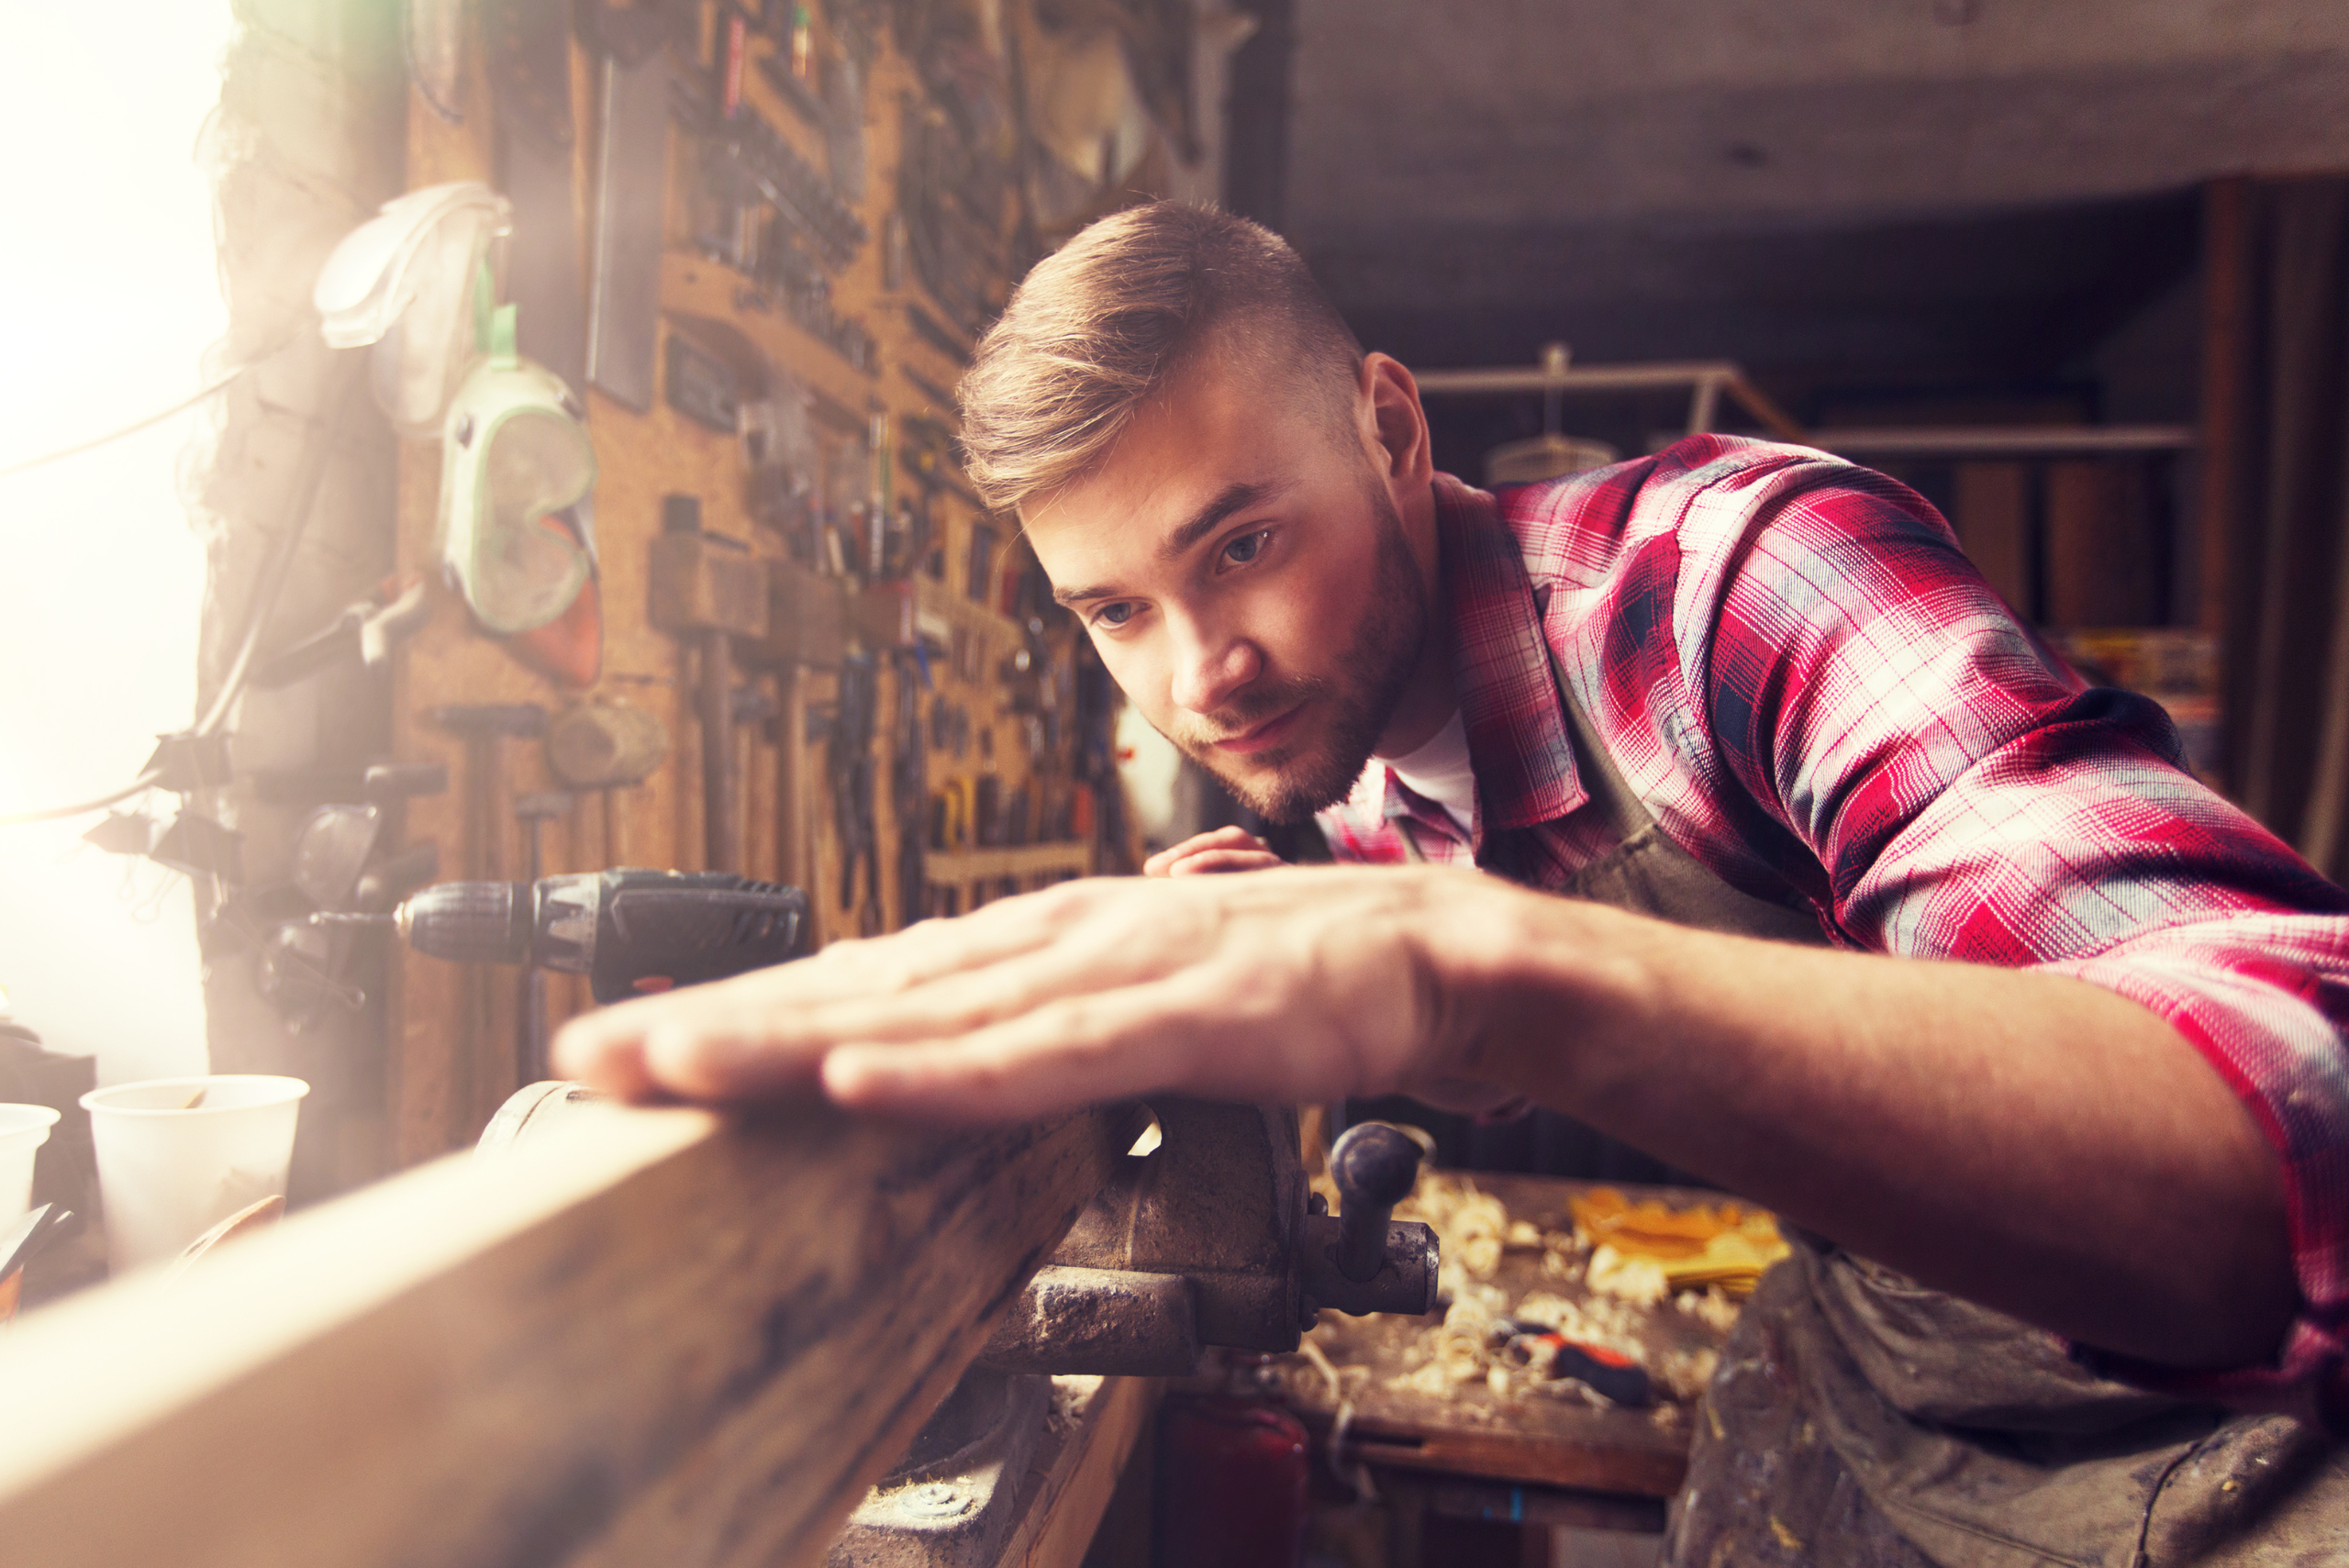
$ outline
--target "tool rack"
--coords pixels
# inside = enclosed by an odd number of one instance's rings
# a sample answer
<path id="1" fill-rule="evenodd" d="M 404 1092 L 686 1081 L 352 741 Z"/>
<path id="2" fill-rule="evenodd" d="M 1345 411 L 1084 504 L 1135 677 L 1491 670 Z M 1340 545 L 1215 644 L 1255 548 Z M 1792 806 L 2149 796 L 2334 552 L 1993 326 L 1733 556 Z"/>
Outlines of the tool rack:
<path id="1" fill-rule="evenodd" d="M 795 153 L 800 178 L 819 178 L 830 150 L 791 67 L 793 43 L 729 0 L 688 1 L 701 50 L 670 49 L 685 85 L 667 124 L 666 227 L 659 266 L 659 390 L 644 411 L 581 386 L 600 473 L 593 498 L 603 626 L 602 678 L 588 693 L 562 692 L 448 605 L 400 651 L 395 675 L 395 755 L 450 762 L 458 773 L 449 793 L 411 806 L 407 839 L 440 842 L 444 875 L 519 878 L 524 856 L 512 800 L 555 785 L 535 744 L 497 747 L 484 778 L 468 777 L 462 749 L 424 717 L 438 704 L 621 702 L 651 711 L 671 739 L 667 761 L 639 786 L 579 796 L 570 814 L 547 821 L 540 844 L 547 874 L 619 864 L 735 871 L 808 889 L 817 943 L 888 929 L 1100 868 L 1119 813 L 1094 801 L 1070 695 L 1076 662 L 1091 657 L 1074 623 L 1036 591 L 1015 521 L 988 516 L 955 469 L 946 441 L 957 415 L 941 397 L 961 376 L 968 301 L 936 298 L 904 256 L 900 145 L 929 100 L 922 78 L 874 5 L 814 6 L 807 45 L 819 63 L 841 57 L 843 21 L 872 40 L 863 84 L 864 179 L 807 252 L 825 266 L 821 321 L 696 243 L 702 145 L 693 131 L 723 72 L 729 31 L 747 43 L 740 109 Z M 821 505 L 850 508 L 877 473 L 928 517 L 929 544 L 910 572 L 883 582 L 802 548 L 753 512 L 740 439 L 673 406 L 671 340 L 706 346 L 712 326 L 738 335 L 807 392 Z M 669 495 L 697 496 L 702 528 L 746 546 L 771 573 L 769 632 L 734 651 L 749 717 L 735 724 L 740 865 L 707 868 L 696 649 L 651 621 L 647 562 Z M 516 997 L 509 973 L 405 957 L 392 990 L 387 1095 L 397 1164 L 465 1145 L 512 1088 Z M 412 95 L 407 121 L 407 186 L 499 176 L 493 86 L 473 49 L 453 125 Z M 852 865 L 830 758 L 845 669 L 872 669 L 871 865 Z M 581 275 L 592 289 L 601 59 L 575 35 L 570 41 Z M 441 457 L 437 442 L 406 441 L 398 457 L 400 565 L 430 566 Z M 965 264 L 998 307 L 1008 286 L 1014 206 L 1008 189 L 993 250 Z M 555 1023 L 588 1005 L 582 984 L 550 975 L 549 1017 Z M 464 804 L 486 792 L 495 807 L 469 826 Z"/>

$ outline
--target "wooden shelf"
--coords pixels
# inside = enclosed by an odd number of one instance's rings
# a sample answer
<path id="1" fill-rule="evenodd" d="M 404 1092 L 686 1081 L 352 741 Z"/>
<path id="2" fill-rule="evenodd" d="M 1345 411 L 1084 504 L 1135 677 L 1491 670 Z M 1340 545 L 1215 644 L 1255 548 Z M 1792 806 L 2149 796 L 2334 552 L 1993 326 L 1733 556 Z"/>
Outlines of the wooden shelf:
<path id="1" fill-rule="evenodd" d="M 1093 871 L 1093 845 L 1084 842 L 1050 842 L 1024 846 L 928 851 L 923 862 L 926 879 L 932 884 L 950 884 L 1059 872 L 1089 876 Z"/>

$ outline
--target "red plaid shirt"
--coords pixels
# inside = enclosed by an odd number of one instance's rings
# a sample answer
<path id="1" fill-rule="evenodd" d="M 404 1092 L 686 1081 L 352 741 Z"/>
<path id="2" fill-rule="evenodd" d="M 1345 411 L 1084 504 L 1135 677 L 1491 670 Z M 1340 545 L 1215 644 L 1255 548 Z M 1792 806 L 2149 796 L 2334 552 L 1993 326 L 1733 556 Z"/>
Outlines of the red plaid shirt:
<path id="1" fill-rule="evenodd" d="M 1814 910 L 1829 940 L 1849 949 L 2044 969 L 2103 985 L 2156 1010 L 2205 1054 L 2249 1106 L 2282 1158 L 2302 1307 L 2277 1364 L 2193 1374 L 2101 1356 L 2096 1363 L 2133 1381 L 2246 1407 L 2284 1409 L 2349 1430 L 2349 899 L 2272 835 L 2185 773 L 2174 728 L 2150 699 L 2085 684 L 2015 620 L 1928 504 L 1897 482 L 1817 452 L 1723 437 L 1692 437 L 1651 458 L 1491 495 L 1441 475 L 1436 491 L 1443 581 L 1478 802 L 1469 835 L 1374 760 L 1349 798 L 1319 819 L 1339 860 L 1396 863 L 1414 847 L 1432 862 L 1507 862 L 1517 879 L 1553 889 L 1614 843 L 1578 776 L 1546 655 L 1551 650 L 1620 772 L 1673 840 L 1734 887 Z"/>

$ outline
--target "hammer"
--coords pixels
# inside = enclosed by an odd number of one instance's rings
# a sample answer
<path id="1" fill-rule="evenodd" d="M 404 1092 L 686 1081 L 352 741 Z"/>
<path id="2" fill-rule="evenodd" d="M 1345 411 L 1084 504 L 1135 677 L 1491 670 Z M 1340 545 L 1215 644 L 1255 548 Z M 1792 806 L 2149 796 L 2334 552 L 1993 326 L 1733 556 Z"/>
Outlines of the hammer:
<path id="1" fill-rule="evenodd" d="M 558 715 L 550 722 L 546 739 L 548 771 L 573 790 L 599 792 L 602 806 L 605 864 L 607 869 L 628 865 L 623 820 L 625 813 L 617 792 L 641 783 L 665 762 L 670 743 L 666 728 L 653 713 L 627 705 L 608 702 L 580 705 Z"/>
<path id="2" fill-rule="evenodd" d="M 547 710 L 535 703 L 441 706 L 429 710 L 434 724 L 462 740 L 465 751 L 466 855 L 475 879 L 504 881 L 500 825 L 496 814 L 498 744 L 502 739 L 534 739 L 544 732 Z M 469 977 L 465 982 L 468 1058 L 478 1073 L 492 1040 L 491 998 L 480 981 Z"/>
<path id="3" fill-rule="evenodd" d="M 532 1084 L 547 1077 L 546 1062 L 547 1011 L 544 973 L 537 964 L 525 964 L 521 970 L 517 1050 L 518 1084 Z M 534 888 L 543 874 L 541 853 L 541 827 L 546 820 L 570 812 L 574 797 L 566 790 L 522 794 L 514 802 L 515 816 L 525 825 L 528 884 Z"/>
<path id="4" fill-rule="evenodd" d="M 732 638 L 763 639 L 768 632 L 769 587 L 766 567 L 743 543 L 702 530 L 700 499 L 688 494 L 663 496 L 661 534 L 653 540 L 650 565 L 651 609 L 653 625 L 699 644 L 697 699 L 703 762 L 706 870 L 737 871 L 740 858 L 734 745 Z"/>
<path id="5" fill-rule="evenodd" d="M 440 728 L 462 739 L 466 751 L 467 847 L 474 876 L 496 881 L 502 875 L 494 777 L 500 739 L 534 739 L 545 733 L 547 713 L 539 704 L 519 703 L 486 705 L 446 705 L 430 709 L 431 719 Z"/>

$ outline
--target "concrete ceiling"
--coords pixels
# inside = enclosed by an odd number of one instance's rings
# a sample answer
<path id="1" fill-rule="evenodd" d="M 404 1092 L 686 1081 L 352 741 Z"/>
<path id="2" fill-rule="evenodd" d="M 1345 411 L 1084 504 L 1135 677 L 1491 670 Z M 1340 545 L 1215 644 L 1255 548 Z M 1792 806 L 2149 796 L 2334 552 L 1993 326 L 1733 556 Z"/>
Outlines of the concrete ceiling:
<path id="1" fill-rule="evenodd" d="M 2349 168 L 2349 3 L 2327 0 L 1297 0 L 1282 225 L 1356 323 L 1424 363 L 1530 359 L 1542 336 L 1567 337 L 1585 359 L 1706 352 L 1866 375 L 1942 356 L 1993 376 L 2050 366 L 2157 295 L 2192 259 L 2192 185 L 2215 173 Z"/>

